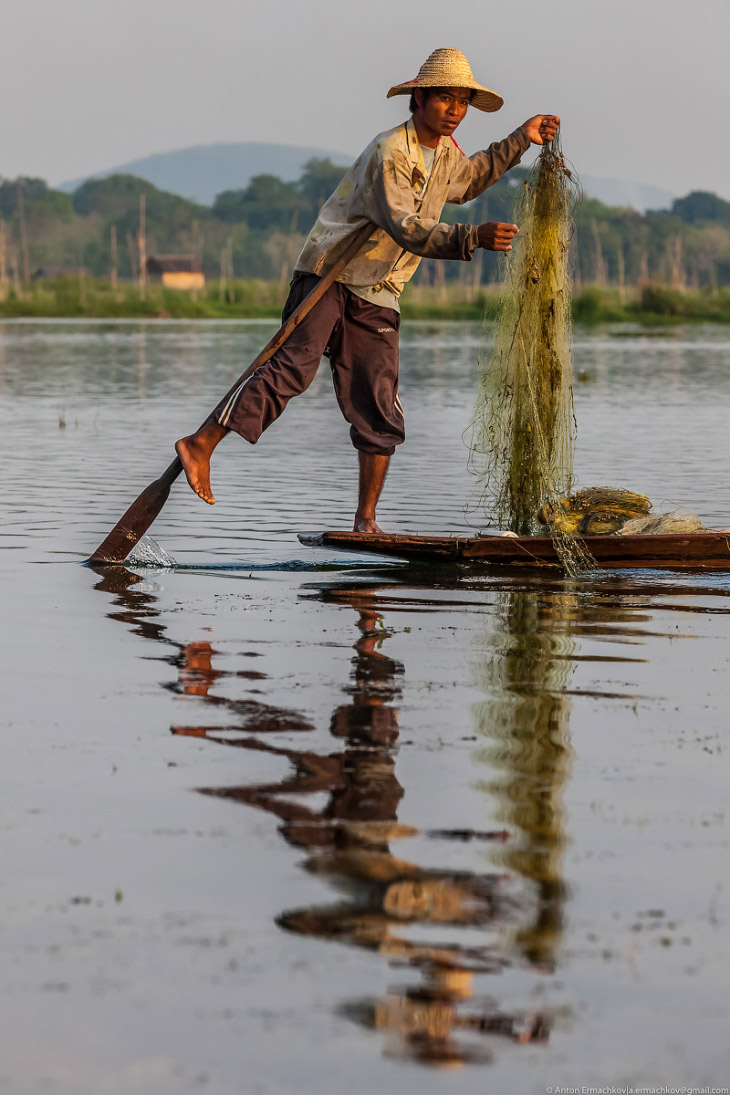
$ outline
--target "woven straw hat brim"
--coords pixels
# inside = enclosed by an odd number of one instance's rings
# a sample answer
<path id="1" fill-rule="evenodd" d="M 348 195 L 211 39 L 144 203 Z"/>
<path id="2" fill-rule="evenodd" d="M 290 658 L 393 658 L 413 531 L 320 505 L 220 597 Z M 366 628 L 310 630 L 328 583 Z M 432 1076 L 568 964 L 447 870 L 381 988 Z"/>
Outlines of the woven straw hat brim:
<path id="1" fill-rule="evenodd" d="M 387 97 L 410 94 L 416 89 L 434 87 L 457 87 L 468 88 L 474 92 L 470 105 L 485 112 L 493 112 L 499 110 L 504 102 L 503 98 L 495 92 L 478 83 L 474 78 L 468 62 L 462 53 L 455 49 L 436 49 L 422 66 L 416 78 L 394 86 L 387 92 Z"/>

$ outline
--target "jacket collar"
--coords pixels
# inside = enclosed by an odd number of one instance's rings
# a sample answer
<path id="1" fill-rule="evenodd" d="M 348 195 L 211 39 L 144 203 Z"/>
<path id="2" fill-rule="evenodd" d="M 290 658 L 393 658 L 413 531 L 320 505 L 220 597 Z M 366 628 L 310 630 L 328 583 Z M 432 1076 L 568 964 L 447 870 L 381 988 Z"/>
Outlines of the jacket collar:
<path id="1" fill-rule="evenodd" d="M 404 124 L 405 134 L 406 152 L 411 163 L 414 175 L 419 173 L 423 182 L 427 178 L 421 144 L 418 137 L 413 117 L 412 115 Z M 451 138 L 440 138 L 436 147 L 432 170 L 432 174 L 442 156 L 446 153 L 451 142 Z"/>

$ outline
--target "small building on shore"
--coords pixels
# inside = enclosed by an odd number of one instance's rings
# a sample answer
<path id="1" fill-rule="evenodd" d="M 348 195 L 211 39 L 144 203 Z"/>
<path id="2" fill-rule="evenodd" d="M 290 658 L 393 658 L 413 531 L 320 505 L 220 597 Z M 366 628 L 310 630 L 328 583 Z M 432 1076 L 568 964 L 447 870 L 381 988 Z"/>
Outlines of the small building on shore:
<path id="1" fill-rule="evenodd" d="M 164 287 L 187 291 L 199 290 L 205 288 L 205 278 L 201 264 L 198 259 L 191 255 L 154 255 L 148 257 L 146 267 L 148 279 L 153 282 L 160 282 Z"/>

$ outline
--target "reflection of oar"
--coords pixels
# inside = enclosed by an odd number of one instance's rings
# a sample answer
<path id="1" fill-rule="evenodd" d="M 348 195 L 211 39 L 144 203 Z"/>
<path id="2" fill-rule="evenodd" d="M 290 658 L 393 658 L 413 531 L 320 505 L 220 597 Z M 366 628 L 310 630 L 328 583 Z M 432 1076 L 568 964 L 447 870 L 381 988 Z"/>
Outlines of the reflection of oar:
<path id="1" fill-rule="evenodd" d="M 160 477 L 148 485 L 88 560 L 93 565 L 118 564 L 125 560 L 135 545 L 157 517 L 168 498 L 171 486 L 183 470 L 181 462 L 177 456 Z M 360 230 L 335 264 L 301 303 L 226 395 L 225 399 L 232 395 L 242 382 L 272 357 L 321 298 L 332 283 L 367 241 L 375 229 L 369 222 Z"/>

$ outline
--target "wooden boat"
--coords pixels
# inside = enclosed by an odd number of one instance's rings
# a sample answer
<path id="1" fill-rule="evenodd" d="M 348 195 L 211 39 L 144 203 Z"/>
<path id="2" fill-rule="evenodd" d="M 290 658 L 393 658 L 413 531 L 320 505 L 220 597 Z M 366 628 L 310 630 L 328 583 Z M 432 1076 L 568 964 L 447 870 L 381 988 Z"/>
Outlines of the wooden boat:
<path id="1" fill-rule="evenodd" d="M 560 567 L 560 562 L 550 537 L 517 537 L 498 535 L 485 535 L 473 537 L 396 534 L 367 534 L 343 531 L 300 534 L 299 539 L 304 545 L 396 557 L 407 561 L 440 562 L 448 561 L 489 566 L 497 565 L 543 567 Z M 680 534 L 632 535 L 621 536 L 615 534 L 586 536 L 581 539 L 602 569 L 697 569 L 730 570 L 730 530 Z"/>

